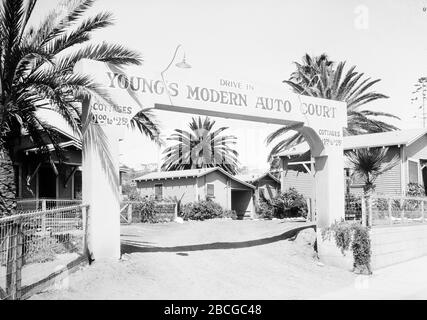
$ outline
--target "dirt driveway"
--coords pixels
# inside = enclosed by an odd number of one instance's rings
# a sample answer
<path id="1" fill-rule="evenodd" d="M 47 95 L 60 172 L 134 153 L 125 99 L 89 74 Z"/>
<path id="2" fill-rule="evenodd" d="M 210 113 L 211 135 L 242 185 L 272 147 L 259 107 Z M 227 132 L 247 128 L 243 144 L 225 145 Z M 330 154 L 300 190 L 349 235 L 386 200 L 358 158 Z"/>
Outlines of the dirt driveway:
<path id="1" fill-rule="evenodd" d="M 280 220 L 262 221 L 250 221 L 214 220 L 214 221 L 156 224 L 139 224 L 128 226 L 122 226 L 122 244 L 123 260 L 104 263 L 96 262 L 71 275 L 63 282 L 47 291 L 32 297 L 34 299 L 299 299 L 312 298 L 339 288 L 350 285 L 354 282 L 354 277 L 351 273 L 331 267 L 318 264 L 309 238 L 312 231 L 305 230 L 295 239 L 295 228 L 303 228 L 307 226 L 304 222 L 285 222 Z"/>

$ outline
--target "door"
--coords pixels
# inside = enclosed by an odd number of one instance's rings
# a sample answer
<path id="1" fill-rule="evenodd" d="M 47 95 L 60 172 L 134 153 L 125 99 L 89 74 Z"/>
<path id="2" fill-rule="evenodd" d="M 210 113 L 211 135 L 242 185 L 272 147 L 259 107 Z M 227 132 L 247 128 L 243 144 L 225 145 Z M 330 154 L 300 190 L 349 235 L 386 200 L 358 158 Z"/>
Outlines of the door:
<path id="1" fill-rule="evenodd" d="M 246 217 L 250 217 L 252 212 L 251 208 L 252 192 L 253 191 L 247 190 L 240 190 L 232 189 L 231 192 L 231 209 L 235 211 L 237 215 L 238 219 L 243 219 L 246 215 Z"/>
<path id="2" fill-rule="evenodd" d="M 44 168 L 40 168 L 38 174 L 38 197 L 41 198 L 56 199 L 57 195 L 56 193 L 57 189 L 57 178 L 54 172 L 51 167 L 48 167 Z"/>

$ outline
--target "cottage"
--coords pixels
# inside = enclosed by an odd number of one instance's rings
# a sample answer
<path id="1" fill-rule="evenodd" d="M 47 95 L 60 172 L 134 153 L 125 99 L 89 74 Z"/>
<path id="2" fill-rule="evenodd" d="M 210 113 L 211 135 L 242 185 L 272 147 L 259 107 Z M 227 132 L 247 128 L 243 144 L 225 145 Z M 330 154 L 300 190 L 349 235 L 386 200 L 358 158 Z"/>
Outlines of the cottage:
<path id="1" fill-rule="evenodd" d="M 387 161 L 391 161 L 396 156 L 399 160 L 398 164 L 382 175 L 376 180 L 376 192 L 380 194 L 396 195 L 400 195 L 404 193 L 408 183 L 418 183 L 424 186 L 427 184 L 427 129 L 412 129 L 406 130 L 344 137 L 343 147 L 344 151 L 354 150 L 363 148 L 388 147 Z M 313 185 L 314 163 L 311 157 L 308 145 L 302 144 L 278 155 L 280 159 L 281 177 L 282 190 L 292 187 L 294 187 L 308 198 L 313 198 Z M 345 176 L 347 181 L 346 186 L 348 192 L 355 194 L 361 194 L 363 191 L 363 181 L 352 175 L 349 163 L 345 163 Z"/>
<path id="2" fill-rule="evenodd" d="M 268 199 L 272 199 L 281 191 L 281 187 L 280 180 L 270 173 L 269 172 L 259 175 L 237 175 L 236 177 L 241 180 L 246 182 L 256 187 L 254 195 L 256 204 L 257 204 L 262 196 Z"/>
<path id="3" fill-rule="evenodd" d="M 202 200 L 211 199 L 220 204 L 225 210 L 235 210 L 239 217 L 251 217 L 255 214 L 253 198 L 255 187 L 247 182 L 241 180 L 218 167 L 214 168 L 195 169 L 187 170 L 149 173 L 141 177 L 134 179 L 137 183 L 137 188 L 141 195 L 146 196 L 153 196 L 158 200 L 165 200 L 177 198 L 182 200 L 183 203 L 187 203 Z"/>
<path id="4" fill-rule="evenodd" d="M 46 150 L 42 152 L 28 135 L 24 135 L 15 141 L 14 148 L 15 181 L 17 187 L 16 194 L 18 199 L 46 199 L 79 200 L 82 196 L 82 146 L 80 137 L 76 135 L 66 122 L 58 113 L 48 110 L 38 111 L 39 118 L 52 125 L 53 132 L 59 145 L 64 150 L 60 159 L 46 132 L 42 133 L 42 138 L 46 146 Z M 120 178 L 127 168 L 121 167 L 120 172 Z"/>

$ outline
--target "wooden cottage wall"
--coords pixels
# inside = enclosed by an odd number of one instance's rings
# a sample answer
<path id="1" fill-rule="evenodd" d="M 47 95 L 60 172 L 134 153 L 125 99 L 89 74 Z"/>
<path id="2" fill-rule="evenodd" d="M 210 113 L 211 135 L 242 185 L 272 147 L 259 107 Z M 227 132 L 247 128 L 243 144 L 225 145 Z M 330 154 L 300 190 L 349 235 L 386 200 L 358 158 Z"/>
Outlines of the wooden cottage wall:
<path id="1" fill-rule="evenodd" d="M 186 203 L 195 201 L 196 197 L 195 178 L 183 178 L 179 179 L 168 179 L 148 181 L 141 181 L 137 182 L 137 186 L 138 190 L 142 196 L 155 196 L 154 188 L 155 184 L 163 184 L 163 198 L 166 199 L 170 197 L 174 197 L 176 196 L 179 200 L 182 196 L 182 202 Z"/>

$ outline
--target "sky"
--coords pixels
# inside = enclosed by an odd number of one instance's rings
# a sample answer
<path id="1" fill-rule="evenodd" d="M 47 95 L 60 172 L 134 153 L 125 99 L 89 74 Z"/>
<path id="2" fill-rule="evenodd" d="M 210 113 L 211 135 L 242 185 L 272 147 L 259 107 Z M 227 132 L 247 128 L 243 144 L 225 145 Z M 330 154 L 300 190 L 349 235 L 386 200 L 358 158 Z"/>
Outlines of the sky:
<path id="1" fill-rule="evenodd" d="M 374 86 L 375 91 L 387 94 L 390 98 L 366 104 L 366 109 L 388 112 L 400 117 L 400 121 L 389 121 L 402 129 L 423 127 L 421 117 L 413 118 L 419 106 L 411 103 L 413 87 L 418 78 L 427 75 L 427 0 L 369 0 L 365 1 L 341 0 L 294 0 L 290 1 L 268 0 L 224 1 L 182 0 L 178 1 L 166 0 L 99 0 L 89 13 L 94 14 L 100 11 L 111 11 L 115 18 L 115 26 L 96 32 L 93 38 L 94 43 L 105 41 L 122 44 L 140 52 L 145 60 L 142 69 L 163 70 L 170 62 L 176 47 L 181 43 L 183 50 L 178 51 L 176 62 L 182 59 L 184 52 L 189 63 L 209 74 L 217 74 L 236 79 L 244 79 L 250 82 L 279 83 L 288 78 L 295 68 L 292 62 L 301 60 L 303 54 L 317 55 L 325 53 L 334 61 L 347 61 L 347 67 L 357 65 L 356 70 L 373 79 L 382 79 Z M 278 127 L 274 125 L 216 118 L 216 125 L 229 127 L 228 133 L 236 135 L 238 139 L 237 149 L 241 165 L 255 169 L 266 169 L 269 149 L 265 144 L 265 138 Z M 137 132 L 127 132 L 121 146 L 121 162 L 136 169 L 143 163 L 157 163 L 161 158 L 161 149 Z M 191 118 L 191 115 L 154 111 L 162 129 L 162 137 L 166 138 L 176 128 L 184 129 Z M 40 0 L 32 18 L 36 22 L 59 2 L 50 0 Z"/>

